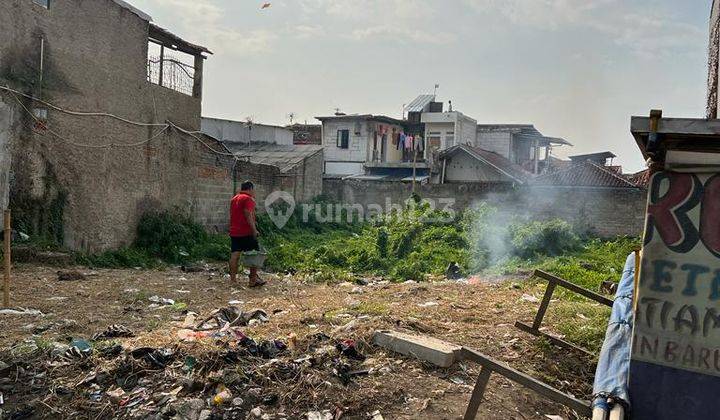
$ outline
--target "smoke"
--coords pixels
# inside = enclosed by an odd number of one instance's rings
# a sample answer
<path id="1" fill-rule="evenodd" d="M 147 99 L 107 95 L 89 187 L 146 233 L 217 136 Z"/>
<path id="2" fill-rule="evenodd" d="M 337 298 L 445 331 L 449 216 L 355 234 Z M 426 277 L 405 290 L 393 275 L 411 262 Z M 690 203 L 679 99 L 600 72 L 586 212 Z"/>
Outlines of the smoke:
<path id="1" fill-rule="evenodd" d="M 474 263 L 475 267 L 480 269 L 503 262 L 513 256 L 515 248 L 512 242 L 513 227 L 537 221 L 542 222 L 558 219 L 564 220 L 571 224 L 577 232 L 584 229 L 583 221 L 585 203 L 567 200 L 575 195 L 572 188 L 562 189 L 557 188 L 525 187 L 506 193 L 492 193 L 472 203 L 467 222 L 475 259 Z M 574 217 L 569 216 L 574 212 Z"/>

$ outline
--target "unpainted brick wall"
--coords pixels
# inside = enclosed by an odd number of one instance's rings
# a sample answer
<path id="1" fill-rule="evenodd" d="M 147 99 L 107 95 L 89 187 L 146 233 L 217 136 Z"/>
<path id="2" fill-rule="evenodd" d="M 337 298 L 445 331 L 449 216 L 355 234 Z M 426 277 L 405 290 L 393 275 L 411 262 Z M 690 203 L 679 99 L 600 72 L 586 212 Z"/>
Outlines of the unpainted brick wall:
<path id="1" fill-rule="evenodd" d="M 418 186 L 416 191 L 422 198 L 435 200 L 438 208 L 443 208 L 443 203 L 454 200 L 452 208 L 458 212 L 485 203 L 495 207 L 507 214 L 508 218 L 519 217 L 528 220 L 541 220 L 560 219 L 568 221 L 580 230 L 593 233 L 604 237 L 627 236 L 641 236 L 644 224 L 647 192 L 641 189 L 576 188 L 542 187 L 524 187 L 514 188 L 508 184 L 468 183 L 454 183 L 452 184 L 430 184 Z M 411 185 L 398 182 L 389 182 L 333 179 L 325 178 L 323 192 L 333 201 L 349 204 L 360 204 L 366 208 L 371 204 L 379 204 L 384 210 L 391 204 L 402 204 L 411 194 Z"/>

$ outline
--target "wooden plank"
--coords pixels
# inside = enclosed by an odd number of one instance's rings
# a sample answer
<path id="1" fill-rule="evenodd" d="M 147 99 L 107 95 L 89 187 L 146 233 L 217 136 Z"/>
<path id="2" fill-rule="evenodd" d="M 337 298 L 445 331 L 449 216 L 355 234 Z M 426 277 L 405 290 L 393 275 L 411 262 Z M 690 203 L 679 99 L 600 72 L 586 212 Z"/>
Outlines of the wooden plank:
<path id="1" fill-rule="evenodd" d="M 687 118 L 661 118 L 657 132 L 660 134 L 676 134 L 682 136 L 720 136 L 720 120 L 714 120 Z M 631 133 L 634 135 L 646 135 L 650 133 L 651 129 L 651 117 L 646 117 L 635 116 L 631 118 Z"/>
<path id="2" fill-rule="evenodd" d="M 614 301 L 604 296 L 581 287 L 563 279 L 540 270 L 535 270 L 534 276 L 542 278 L 549 281 L 554 282 L 563 287 L 597 302 L 607 306 L 612 307 Z"/>
<path id="3" fill-rule="evenodd" d="M 564 340 L 559 338 L 543 332 L 519 321 L 515 322 L 515 327 L 523 331 L 538 337 L 543 337 L 547 339 L 553 344 L 566 348 L 578 351 L 590 357 L 594 357 L 593 353 L 589 351 Z"/>
<path id="4" fill-rule="evenodd" d="M 557 283 L 551 280 L 547 287 L 538 311 L 534 320 L 533 324 L 533 328 L 537 330 L 541 325 L 543 319 L 548 307 Z"/>
<path id="5" fill-rule="evenodd" d="M 10 210 L 4 210 L 4 253 L 3 257 L 4 261 L 4 271 L 3 294 L 3 306 L 7 309 L 10 305 L 10 286 L 11 264 L 11 237 L 12 233 L 11 226 L 11 215 Z"/>
<path id="6" fill-rule="evenodd" d="M 574 410 L 580 415 L 589 417 L 591 413 L 590 401 L 581 400 L 563 392 L 514 369 L 503 363 L 495 360 L 474 350 L 463 347 L 460 354 L 463 359 L 473 361 L 480 364 L 484 369 L 488 368 L 494 372 L 502 375 L 510 380 L 526 387 L 536 392 L 557 403 L 561 404 Z"/>
<path id="7" fill-rule="evenodd" d="M 474 420 L 476 417 L 487 385 L 492 371 L 487 367 L 482 367 L 480 374 L 477 380 L 468 406 L 464 416 L 464 420 Z"/>

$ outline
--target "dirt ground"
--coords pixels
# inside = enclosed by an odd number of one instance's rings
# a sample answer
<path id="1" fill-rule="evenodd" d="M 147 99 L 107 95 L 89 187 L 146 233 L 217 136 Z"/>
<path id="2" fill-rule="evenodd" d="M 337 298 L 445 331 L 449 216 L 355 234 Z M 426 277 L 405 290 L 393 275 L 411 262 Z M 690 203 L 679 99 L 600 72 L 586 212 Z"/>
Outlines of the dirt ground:
<path id="1" fill-rule="evenodd" d="M 267 418 L 304 418 L 304 412 L 329 409 L 345 418 L 369 418 L 377 410 L 386 419 L 461 419 L 480 367 L 466 362 L 444 370 L 386 351 L 371 344 L 372 333 L 379 329 L 401 330 L 425 334 L 477 350 L 581 398 L 589 399 L 594 362 L 565 350 L 554 348 L 514 328 L 515 320 L 531 321 L 539 304 L 521 298 L 525 292 L 512 285 L 525 279 L 469 284 L 450 282 L 393 284 L 372 279 L 369 285 L 344 284 L 332 285 L 309 284 L 298 278 L 265 274 L 269 284 L 261 289 L 249 289 L 240 284 L 232 284 L 219 268 L 189 274 L 178 269 L 158 270 L 76 270 L 89 276 L 84 280 L 59 281 L 55 268 L 23 265 L 14 268 L 11 306 L 39 310 L 44 315 L 0 315 L 0 361 L 11 362 L 26 339 L 39 343 L 67 343 L 73 338 L 89 338 L 113 324 L 120 324 L 134 331 L 136 337 L 115 339 L 126 351 L 142 347 L 182 349 L 183 355 L 212 351 L 213 341 L 184 343 L 178 336 L 179 325 L 190 310 L 202 317 L 231 302 L 245 310 L 257 308 L 267 311 L 270 321 L 242 328 L 244 334 L 255 339 L 299 340 L 301 344 L 288 350 L 290 358 L 300 358 L 309 348 L 305 339 L 322 331 L 334 340 L 355 339 L 358 350 L 368 358 L 357 366 L 370 370 L 369 374 L 355 377 L 347 385 L 326 378 L 323 391 L 296 389 L 307 381 L 299 377 L 279 386 L 281 398 L 262 407 Z M 0 386 L 6 402 L 0 407 L 8 417 L 28 406 L 27 418 L 98 418 L 131 417 L 110 402 L 84 403 L 72 410 L 63 409 L 64 400 L 56 390 L 62 386 L 74 389 L 76 402 L 87 398 L 80 386 L 75 386 L 88 372 L 76 367 L 61 376 L 58 369 L 37 374 L 41 385 L 33 386 L 6 379 Z M 488 419 L 546 419 L 548 414 L 576 418 L 574 413 L 494 373 L 477 418 Z M 151 307 L 150 297 L 172 298 L 177 304 Z"/>

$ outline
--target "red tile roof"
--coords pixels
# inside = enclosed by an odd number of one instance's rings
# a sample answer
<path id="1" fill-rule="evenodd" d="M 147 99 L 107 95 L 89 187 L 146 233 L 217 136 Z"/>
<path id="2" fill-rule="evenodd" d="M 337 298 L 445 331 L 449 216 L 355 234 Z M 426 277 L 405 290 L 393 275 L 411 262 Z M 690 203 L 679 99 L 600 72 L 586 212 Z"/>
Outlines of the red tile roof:
<path id="1" fill-rule="evenodd" d="M 648 187 L 650 178 L 650 172 L 648 168 L 644 170 L 633 174 L 627 174 L 626 177 L 632 182 L 639 187 L 646 188 Z"/>
<path id="2" fill-rule="evenodd" d="M 542 186 L 594 187 L 617 188 L 639 188 L 636 184 L 623 177 L 609 168 L 604 167 L 590 161 L 585 161 L 580 163 L 559 171 L 542 175 L 537 177 L 531 181 L 531 185 Z"/>

